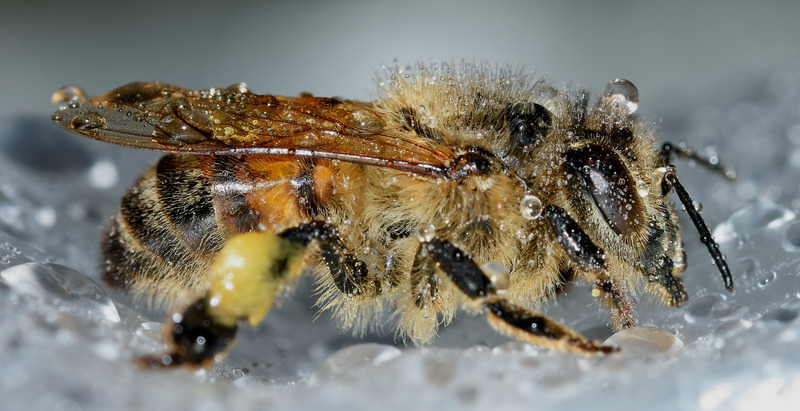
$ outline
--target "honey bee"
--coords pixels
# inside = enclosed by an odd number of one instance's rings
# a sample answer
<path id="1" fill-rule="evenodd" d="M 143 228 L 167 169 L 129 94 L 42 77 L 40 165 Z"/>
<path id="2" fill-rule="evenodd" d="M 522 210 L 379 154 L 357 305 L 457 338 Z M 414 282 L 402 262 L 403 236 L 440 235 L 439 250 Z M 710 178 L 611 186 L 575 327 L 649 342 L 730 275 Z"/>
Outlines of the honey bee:
<path id="1" fill-rule="evenodd" d="M 587 282 L 616 330 L 636 325 L 632 295 L 643 292 L 657 295 L 670 306 L 681 306 L 688 298 L 679 274 L 685 269 L 685 254 L 675 205 L 667 197 L 674 190 L 711 255 L 727 289 L 733 291 L 733 279 L 722 254 L 676 173 L 671 156 L 689 157 L 731 178 L 733 172 L 689 149 L 667 143 L 658 148 L 653 127 L 637 118 L 638 92 L 629 80 L 612 80 L 591 104 L 588 91 L 566 88 L 560 91 L 514 68 L 447 64 L 389 71 L 379 85 L 381 96 L 371 103 L 309 96 L 291 97 L 253 94 L 243 85 L 197 91 L 160 83 L 131 83 L 92 99 L 75 86 L 62 89 L 53 98 L 63 106 L 52 116 L 57 125 L 83 136 L 122 146 L 167 152 L 126 194 L 103 242 L 104 282 L 148 302 L 175 310 L 164 329 L 171 351 L 142 361 L 155 366 L 207 365 L 232 345 L 238 326 L 260 322 L 283 287 L 304 272 L 316 276 L 320 308 L 330 310 L 343 327 L 361 330 L 382 318 L 382 310 L 391 310 L 400 337 L 424 345 L 461 309 L 486 314 L 492 327 L 510 336 L 556 350 L 586 354 L 615 352 L 615 348 L 588 339 L 535 309 L 571 281 Z"/>

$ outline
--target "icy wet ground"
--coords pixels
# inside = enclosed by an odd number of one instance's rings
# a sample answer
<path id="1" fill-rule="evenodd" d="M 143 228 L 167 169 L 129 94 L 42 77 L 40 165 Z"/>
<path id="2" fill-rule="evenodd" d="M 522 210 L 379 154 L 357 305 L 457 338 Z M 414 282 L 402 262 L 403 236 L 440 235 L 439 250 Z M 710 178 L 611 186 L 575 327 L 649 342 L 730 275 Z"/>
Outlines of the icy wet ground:
<path id="1" fill-rule="evenodd" d="M 196 409 L 200 410 L 251 409 L 474 409 L 502 405 L 504 409 L 570 408 L 727 409 L 761 409 L 778 400 L 786 405 L 800 401 L 800 229 L 800 181 L 800 73 L 776 75 L 762 86 L 760 95 L 716 105 L 696 105 L 695 116 L 664 130 L 665 140 L 686 141 L 695 147 L 709 147 L 738 170 L 738 182 L 731 184 L 687 162 L 676 161 L 684 185 L 703 205 L 703 215 L 728 258 L 736 280 L 736 294 L 726 293 L 715 268 L 688 221 L 683 224 L 688 251 L 688 270 L 683 274 L 691 300 L 678 310 L 644 298 L 638 302 L 641 327 L 611 336 L 613 342 L 628 349 L 613 356 L 586 358 L 543 350 L 512 341 L 493 332 L 481 318 L 463 317 L 444 330 L 433 347 L 421 349 L 395 344 L 391 329 L 359 339 L 339 333 L 324 314 L 316 321 L 308 284 L 301 284 L 295 299 L 288 299 L 256 330 L 245 330 L 231 356 L 210 371 L 143 371 L 131 366 L 132 357 L 160 349 L 160 314 L 133 311 L 119 296 L 109 295 L 96 283 L 98 258 L 95 248 L 101 227 L 113 212 L 122 193 L 153 155 L 88 142 L 57 129 L 45 118 L 7 118 L 0 120 L 0 396 L 3 409 Z M 586 288 L 572 287 L 565 298 L 549 304 L 547 312 L 593 338 L 606 339 L 611 334 Z"/>

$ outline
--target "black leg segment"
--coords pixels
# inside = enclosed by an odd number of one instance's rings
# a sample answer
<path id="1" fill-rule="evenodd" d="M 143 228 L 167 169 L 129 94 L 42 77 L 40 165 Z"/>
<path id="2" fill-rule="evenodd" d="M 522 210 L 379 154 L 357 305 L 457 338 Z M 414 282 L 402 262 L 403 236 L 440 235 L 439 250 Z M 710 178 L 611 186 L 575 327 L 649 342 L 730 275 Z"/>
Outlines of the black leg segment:
<path id="1" fill-rule="evenodd" d="M 734 289 L 733 277 L 727 264 L 719 249 L 719 245 L 714 240 L 708 228 L 699 213 L 695 208 L 692 200 L 688 193 L 679 181 L 674 166 L 668 166 L 664 178 L 663 183 L 666 187 L 674 189 L 679 199 L 699 233 L 701 242 L 705 244 L 714 262 L 722 276 L 725 287 L 731 293 Z"/>
<path id="2" fill-rule="evenodd" d="M 321 256 L 329 270 L 336 286 L 343 294 L 356 295 L 364 293 L 370 290 L 374 291 L 378 289 L 380 283 L 370 278 L 366 264 L 349 253 L 342 241 L 336 228 L 326 222 L 314 221 L 284 231 L 279 235 L 283 238 L 297 243 L 306 246 L 312 241 L 316 241 L 319 245 Z"/>

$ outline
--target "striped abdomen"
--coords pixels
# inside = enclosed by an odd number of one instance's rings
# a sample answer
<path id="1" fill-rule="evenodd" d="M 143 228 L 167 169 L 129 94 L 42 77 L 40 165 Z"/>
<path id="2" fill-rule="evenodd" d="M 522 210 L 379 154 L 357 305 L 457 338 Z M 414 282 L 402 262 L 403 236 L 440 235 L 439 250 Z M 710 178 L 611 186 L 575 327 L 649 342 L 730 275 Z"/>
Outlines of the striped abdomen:
<path id="1" fill-rule="evenodd" d="M 104 282 L 158 305 L 185 298 L 195 298 L 203 293 L 206 286 L 206 270 L 227 239 L 236 234 L 248 231 L 270 229 L 278 231 L 310 220 L 321 215 L 329 204 L 333 172 L 328 164 L 320 164 L 314 161 L 256 156 L 243 157 L 179 155 L 169 154 L 161 158 L 156 166 L 147 171 L 122 199 L 120 212 L 113 221 L 102 247 L 105 260 Z"/>

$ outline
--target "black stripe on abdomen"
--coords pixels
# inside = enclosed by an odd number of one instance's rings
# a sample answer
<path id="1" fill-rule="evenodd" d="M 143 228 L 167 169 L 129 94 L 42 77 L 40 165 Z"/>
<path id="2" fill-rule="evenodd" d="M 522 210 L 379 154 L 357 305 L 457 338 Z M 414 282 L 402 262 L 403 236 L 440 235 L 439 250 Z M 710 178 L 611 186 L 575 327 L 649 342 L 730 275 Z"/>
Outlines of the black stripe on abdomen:
<path id="1" fill-rule="evenodd" d="M 178 234 L 190 250 L 214 251 L 222 247 L 222 241 L 217 232 L 217 217 L 213 205 L 211 181 L 206 175 L 207 171 L 204 166 L 211 160 L 202 156 L 168 154 L 161 158 L 156 168 L 156 188 L 163 212 Z"/>

